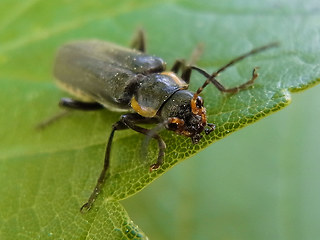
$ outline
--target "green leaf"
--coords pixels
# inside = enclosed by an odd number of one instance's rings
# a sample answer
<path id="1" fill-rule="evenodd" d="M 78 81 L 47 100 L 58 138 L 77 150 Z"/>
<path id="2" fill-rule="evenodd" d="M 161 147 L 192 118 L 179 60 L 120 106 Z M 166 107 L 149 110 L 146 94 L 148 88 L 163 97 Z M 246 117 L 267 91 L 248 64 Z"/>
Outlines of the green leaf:
<path id="1" fill-rule="evenodd" d="M 319 57 L 319 18 L 315 12 L 311 13 L 316 6 L 312 1 L 303 4 L 284 1 L 276 4 L 271 1 L 248 1 L 240 3 L 233 1 L 114 1 L 103 2 L 99 1 L 29 1 L 22 3 L 18 1 L 7 0 L 0 3 L 0 79 L 1 83 L 0 136 L 0 183 L 0 239 L 147 239 L 142 231 L 132 222 L 118 201 L 133 195 L 175 165 L 216 141 L 243 127 L 256 121 L 288 105 L 291 99 L 291 93 L 303 90 L 318 83 L 320 78 Z M 34 129 L 37 124 L 58 112 L 57 101 L 66 95 L 53 84 L 51 72 L 55 51 L 61 44 L 73 39 L 98 38 L 127 46 L 135 30 L 142 25 L 148 35 L 148 52 L 163 57 L 171 65 L 176 58 L 188 57 L 199 42 L 205 43 L 205 52 L 197 64 L 210 72 L 237 56 L 256 47 L 275 41 L 281 42 L 281 47 L 254 56 L 234 66 L 220 76 L 221 82 L 227 86 L 236 86 L 248 80 L 254 67 L 259 66 L 260 76 L 253 87 L 233 95 L 222 94 L 212 86 L 207 87 L 203 93 L 209 121 L 215 123 L 217 129 L 213 134 L 204 137 L 198 145 L 193 145 L 190 140 L 166 131 L 161 133 L 167 145 L 165 163 L 159 171 L 149 173 L 149 166 L 156 160 L 157 146 L 153 141 L 148 149 L 148 160 L 141 160 L 141 145 L 144 137 L 131 131 L 117 132 L 113 144 L 110 174 L 102 192 L 92 210 L 85 214 L 80 214 L 79 208 L 87 199 L 93 189 L 102 166 L 106 142 L 112 124 L 118 120 L 120 115 L 107 110 L 98 112 L 75 112 L 41 131 Z M 190 89 L 196 90 L 205 79 L 194 73 Z"/>

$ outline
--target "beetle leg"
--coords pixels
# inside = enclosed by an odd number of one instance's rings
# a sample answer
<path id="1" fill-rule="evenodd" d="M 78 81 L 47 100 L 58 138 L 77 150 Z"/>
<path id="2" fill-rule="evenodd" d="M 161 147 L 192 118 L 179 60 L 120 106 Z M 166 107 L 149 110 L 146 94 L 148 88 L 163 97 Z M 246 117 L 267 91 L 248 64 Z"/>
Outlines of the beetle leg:
<path id="1" fill-rule="evenodd" d="M 191 56 L 190 56 L 188 61 L 187 64 L 188 65 L 192 65 L 196 64 L 197 60 L 198 61 L 204 50 L 204 44 L 202 43 L 198 43 L 197 45 L 192 52 Z"/>
<path id="2" fill-rule="evenodd" d="M 188 85 L 190 82 L 192 70 L 191 66 L 185 66 L 185 69 L 184 67 L 183 71 L 181 75 L 181 77 Z"/>
<path id="3" fill-rule="evenodd" d="M 185 60 L 183 59 L 177 59 L 174 63 L 172 67 L 171 66 L 171 71 L 177 74 L 179 71 L 179 70 L 184 68 L 185 66 Z"/>
<path id="4" fill-rule="evenodd" d="M 135 37 L 132 42 L 131 47 L 132 48 L 140 51 L 144 53 L 146 52 L 145 33 L 142 29 L 139 29 L 137 32 Z"/>
<path id="5" fill-rule="evenodd" d="M 45 120 L 36 125 L 35 129 L 43 129 L 47 127 L 49 125 L 66 116 L 71 113 L 69 112 L 71 111 L 69 111 L 65 109 L 65 110 L 61 112 L 56 114 Z"/>
<path id="6" fill-rule="evenodd" d="M 59 103 L 59 106 L 66 108 L 68 108 L 61 112 L 38 124 L 35 129 L 42 129 L 63 117 L 67 116 L 71 112 L 68 110 L 72 109 L 88 111 L 103 109 L 103 107 L 101 104 L 94 102 L 83 102 L 69 98 L 62 98 Z"/>
<path id="7" fill-rule="evenodd" d="M 80 212 L 84 213 L 84 209 L 87 211 L 91 208 L 101 190 L 102 187 L 105 181 L 107 171 L 109 167 L 110 159 L 111 148 L 115 130 L 123 130 L 128 128 L 126 125 L 125 126 L 121 120 L 113 124 L 111 133 L 110 133 L 107 145 L 106 150 L 104 161 L 104 165 L 97 182 L 95 187 L 87 202 L 80 208 Z"/>
<path id="8" fill-rule="evenodd" d="M 76 100 L 69 98 L 62 98 L 59 103 L 59 106 L 65 107 L 67 108 L 79 110 L 90 111 L 102 109 L 104 108 L 102 105 L 96 102 L 84 102 Z"/>
<path id="9" fill-rule="evenodd" d="M 180 69 L 182 70 L 181 77 L 187 84 L 189 84 L 191 75 L 191 70 L 192 72 L 191 66 L 187 65 L 186 66 L 185 60 L 181 59 L 177 59 L 174 63 L 171 69 L 172 72 L 177 73 L 178 73 Z"/>
<path id="10" fill-rule="evenodd" d="M 114 135 L 116 130 L 124 130 L 129 128 L 137 132 L 147 135 L 151 130 L 140 127 L 135 124 L 138 123 L 156 123 L 159 121 L 155 118 L 145 118 L 137 114 L 126 114 L 121 116 L 121 120 L 113 124 L 111 133 L 110 133 L 107 145 L 106 150 L 104 161 L 104 165 L 94 189 L 88 200 L 80 209 L 81 212 L 88 211 L 92 206 L 101 190 L 106 179 L 106 174 L 110 164 L 110 160 L 111 148 Z M 166 147 L 164 142 L 158 134 L 153 133 L 152 138 L 158 139 L 159 148 L 158 161 L 151 166 L 152 170 L 156 169 L 162 164 L 163 160 L 165 147 Z"/>
<path id="11" fill-rule="evenodd" d="M 145 135 L 148 136 L 150 132 L 151 133 L 152 133 L 151 137 L 157 140 L 159 149 L 157 162 L 151 165 L 150 167 L 150 171 L 156 170 L 157 169 L 162 165 L 164 157 L 164 152 L 166 148 L 166 145 L 162 138 L 156 133 L 152 132 L 152 130 L 144 128 L 141 127 L 136 125 L 137 122 L 141 123 L 141 116 L 136 114 L 128 114 L 126 115 L 122 115 L 121 119 L 124 124 L 129 128 L 135 131 Z M 148 122 L 151 120 L 156 121 L 158 120 L 152 119 L 145 118 Z"/>

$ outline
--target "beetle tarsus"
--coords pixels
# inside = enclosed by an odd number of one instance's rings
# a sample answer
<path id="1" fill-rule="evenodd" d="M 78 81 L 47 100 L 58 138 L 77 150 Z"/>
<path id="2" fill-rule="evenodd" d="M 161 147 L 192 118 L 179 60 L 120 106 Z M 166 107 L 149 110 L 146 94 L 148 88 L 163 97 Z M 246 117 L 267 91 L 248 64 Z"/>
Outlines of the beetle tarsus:
<path id="1" fill-rule="evenodd" d="M 211 132 L 215 130 L 215 125 L 211 123 L 208 123 L 206 129 L 205 127 L 205 131 L 204 129 L 206 135 L 210 134 Z"/>
<path id="2" fill-rule="evenodd" d="M 92 204 L 91 204 L 88 202 L 87 202 L 83 205 L 82 206 L 80 209 L 80 212 L 83 213 L 84 213 L 88 212 L 91 208 Z"/>
<path id="3" fill-rule="evenodd" d="M 66 110 L 63 111 L 43 121 L 38 124 L 37 124 L 35 128 L 38 130 L 40 130 L 41 128 L 41 130 L 45 128 L 51 124 L 64 117 L 71 113 L 70 111 Z"/>
<path id="4" fill-rule="evenodd" d="M 157 163 L 153 164 L 150 166 L 150 172 L 152 172 L 159 169 L 160 165 Z"/>

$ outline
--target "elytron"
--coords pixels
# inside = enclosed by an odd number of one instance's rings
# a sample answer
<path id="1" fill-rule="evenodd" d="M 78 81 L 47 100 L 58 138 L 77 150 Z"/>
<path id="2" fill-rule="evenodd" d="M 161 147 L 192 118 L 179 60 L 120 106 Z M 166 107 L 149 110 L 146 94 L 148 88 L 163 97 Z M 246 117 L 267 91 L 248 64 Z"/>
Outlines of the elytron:
<path id="1" fill-rule="evenodd" d="M 111 43 L 99 40 L 83 40 L 67 43 L 60 48 L 57 54 L 54 66 L 54 75 L 59 86 L 75 97 L 75 99 L 67 98 L 60 99 L 60 105 L 69 108 L 83 110 L 94 110 L 105 108 L 115 111 L 125 111 L 119 121 L 113 124 L 106 148 L 103 168 L 93 191 L 87 202 L 81 207 L 81 211 L 90 209 L 101 189 L 106 179 L 106 173 L 109 167 L 111 148 L 115 131 L 129 129 L 145 135 L 156 140 L 159 148 L 157 161 L 150 166 L 150 172 L 157 169 L 163 164 L 166 145 L 155 129 L 165 128 L 176 133 L 190 138 L 193 143 L 197 144 L 202 137 L 202 132 L 209 135 L 215 128 L 215 124 L 207 122 L 206 110 L 204 106 L 204 102 L 200 95 L 204 88 L 211 82 L 220 92 L 235 93 L 248 87 L 253 84 L 258 75 L 255 67 L 250 80 L 241 85 L 233 88 L 225 88 L 216 78 L 219 74 L 232 65 L 253 54 L 260 52 L 276 45 L 275 42 L 252 50 L 232 60 L 211 74 L 193 64 L 183 60 L 176 60 L 170 70 L 166 70 L 166 63 L 161 58 L 145 54 L 145 39 L 143 31 L 139 31 L 131 49 L 122 47 Z M 206 78 L 205 83 L 194 92 L 188 91 L 192 71 L 196 71 Z M 146 129 L 138 124 L 156 124 L 158 128 Z"/>

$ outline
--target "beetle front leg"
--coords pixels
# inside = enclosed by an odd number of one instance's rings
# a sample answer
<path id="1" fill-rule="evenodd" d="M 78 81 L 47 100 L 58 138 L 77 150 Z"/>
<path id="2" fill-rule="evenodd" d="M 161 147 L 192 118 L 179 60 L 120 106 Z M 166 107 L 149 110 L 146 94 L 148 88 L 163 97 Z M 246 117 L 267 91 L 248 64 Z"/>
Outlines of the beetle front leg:
<path id="1" fill-rule="evenodd" d="M 141 127 L 136 125 L 137 122 L 142 123 L 141 118 L 141 116 L 136 114 L 128 114 L 126 115 L 122 115 L 121 119 L 124 124 L 129 128 L 135 131 L 145 135 L 147 136 L 151 133 L 152 133 L 151 138 L 153 138 L 158 141 L 158 146 L 159 150 L 158 155 L 157 162 L 151 165 L 150 167 L 150 171 L 156 170 L 162 165 L 164 158 L 165 153 L 166 145 L 162 138 L 156 133 L 152 132 L 152 130 L 144 128 Z M 145 118 L 145 121 L 150 121 L 150 120 L 155 122 L 156 120 L 152 118 L 151 119 Z"/>
<path id="2" fill-rule="evenodd" d="M 196 63 L 201 55 L 202 54 L 204 45 L 199 43 L 193 51 L 188 61 L 187 61 L 183 59 L 177 59 L 174 63 L 171 69 L 172 72 L 177 73 L 178 73 L 179 70 L 181 70 L 181 77 L 188 85 L 190 82 L 192 70 L 192 65 Z"/>

